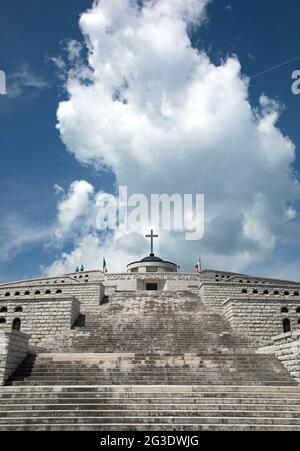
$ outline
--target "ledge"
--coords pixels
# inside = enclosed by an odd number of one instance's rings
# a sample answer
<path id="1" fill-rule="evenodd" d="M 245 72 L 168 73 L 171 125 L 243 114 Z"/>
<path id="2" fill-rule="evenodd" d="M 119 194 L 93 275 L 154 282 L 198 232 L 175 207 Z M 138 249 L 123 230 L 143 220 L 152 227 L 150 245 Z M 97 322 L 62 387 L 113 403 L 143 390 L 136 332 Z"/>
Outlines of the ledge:
<path id="1" fill-rule="evenodd" d="M 80 279 L 79 281 L 78 279 L 78 284 L 76 283 L 57 283 L 49 282 L 51 283 L 42 282 L 39 284 L 35 284 L 29 283 L 25 285 L 19 285 L 15 284 L 11 285 L 0 286 L 0 293 L 1 291 L 20 290 L 24 290 L 24 288 L 29 288 L 36 289 L 42 286 L 46 288 L 50 287 L 57 288 L 72 287 L 72 288 L 76 287 L 77 289 L 78 285 L 85 286 L 94 285 L 98 286 L 102 284 L 102 281 L 90 281 L 82 283 L 82 280 L 86 280 L 84 279 Z M 75 281 L 77 282 L 76 278 Z"/>
<path id="2" fill-rule="evenodd" d="M 295 283 L 297 282 L 291 283 L 283 283 L 279 282 L 273 283 L 266 282 L 268 283 L 253 283 L 255 282 L 249 283 L 245 282 L 241 283 L 237 282 L 233 282 L 229 279 L 226 279 L 218 282 L 214 280 L 215 281 L 213 281 L 209 279 L 207 280 L 203 280 L 200 284 L 200 288 L 202 285 L 221 286 L 228 287 L 237 286 L 241 287 L 248 286 L 252 288 L 253 286 L 255 287 L 259 287 L 267 289 L 268 288 L 272 287 L 277 288 L 282 287 L 294 289 L 299 288 L 300 290 L 300 283 Z"/>
<path id="3" fill-rule="evenodd" d="M 30 339 L 31 337 L 31 335 L 30 334 L 19 331 L 6 327 L 7 328 L 3 328 L 0 332 L 2 332 L 7 335 L 13 335 L 22 338 L 26 338 Z"/>
<path id="4" fill-rule="evenodd" d="M 223 307 L 224 306 L 230 302 L 234 302 L 233 301 L 242 303 L 246 301 L 255 302 L 253 301 L 266 302 L 274 302 L 291 303 L 295 303 L 300 304 L 300 297 L 296 299 L 297 298 L 287 296 L 283 297 L 281 297 L 277 295 L 272 295 L 270 294 L 262 296 L 263 295 L 254 295 L 250 296 L 245 294 L 245 297 L 239 297 L 229 298 L 222 302 Z"/>
<path id="5" fill-rule="evenodd" d="M 68 296 L 60 295 L 53 293 L 54 294 L 43 295 L 46 297 L 41 297 L 40 295 L 36 296 L 27 295 L 14 297 L 12 296 L 7 297 L 3 298 L 0 298 L 0 303 L 4 302 L 4 303 L 8 304 L 12 302 L 17 302 L 23 304 L 27 302 L 40 302 L 61 301 L 75 301 L 81 304 L 81 303 L 76 296 Z"/>
<path id="6" fill-rule="evenodd" d="M 294 341 L 299 340 L 300 336 L 300 330 L 296 330 L 296 331 L 285 333 L 277 335 L 272 338 L 272 341 L 275 342 L 285 339 L 292 338 Z"/>

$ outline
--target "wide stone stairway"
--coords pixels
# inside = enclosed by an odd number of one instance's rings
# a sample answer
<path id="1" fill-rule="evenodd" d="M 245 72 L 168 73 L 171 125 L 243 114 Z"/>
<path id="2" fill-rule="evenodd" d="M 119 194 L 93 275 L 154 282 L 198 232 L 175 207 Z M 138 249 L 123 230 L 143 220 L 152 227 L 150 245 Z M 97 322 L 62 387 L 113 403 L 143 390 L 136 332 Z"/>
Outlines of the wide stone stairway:
<path id="1" fill-rule="evenodd" d="M 48 343 L 42 352 L 28 356 L 9 382 L 10 386 L 0 390 L 0 430 L 19 429 L 149 430 L 250 430 L 300 430 L 300 389 L 281 364 L 273 355 L 257 354 L 255 348 L 246 340 L 235 335 L 230 326 L 222 316 L 211 312 L 198 296 L 188 292 L 167 293 L 139 293 L 116 293 L 103 301 L 97 310 L 80 318 L 71 332 Z"/>
<path id="2" fill-rule="evenodd" d="M 0 415 L 0 430 L 81 430 L 112 431 L 165 430 L 169 431 L 242 430 L 295 430 L 300 431 L 300 391 L 296 387 L 246 387 L 180 386 L 172 387 L 168 386 L 92 387 L 29 387 L 9 387 L 0 392 L 1 411 Z"/>

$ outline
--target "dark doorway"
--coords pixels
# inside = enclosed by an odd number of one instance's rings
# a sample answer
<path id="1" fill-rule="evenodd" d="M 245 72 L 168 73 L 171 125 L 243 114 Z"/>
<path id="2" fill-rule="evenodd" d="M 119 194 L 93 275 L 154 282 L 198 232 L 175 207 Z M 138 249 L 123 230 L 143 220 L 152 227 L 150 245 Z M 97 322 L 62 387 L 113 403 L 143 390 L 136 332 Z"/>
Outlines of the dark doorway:
<path id="1" fill-rule="evenodd" d="M 147 291 L 157 291 L 158 289 L 158 284 L 156 283 L 147 283 L 146 286 Z"/>
<path id="2" fill-rule="evenodd" d="M 286 319 L 283 320 L 283 327 L 284 333 L 288 333 L 291 332 L 291 325 L 290 320 L 286 318 Z"/>
<path id="3" fill-rule="evenodd" d="M 18 331 L 22 330 L 21 329 L 21 320 L 18 318 L 13 321 L 12 329 Z"/>

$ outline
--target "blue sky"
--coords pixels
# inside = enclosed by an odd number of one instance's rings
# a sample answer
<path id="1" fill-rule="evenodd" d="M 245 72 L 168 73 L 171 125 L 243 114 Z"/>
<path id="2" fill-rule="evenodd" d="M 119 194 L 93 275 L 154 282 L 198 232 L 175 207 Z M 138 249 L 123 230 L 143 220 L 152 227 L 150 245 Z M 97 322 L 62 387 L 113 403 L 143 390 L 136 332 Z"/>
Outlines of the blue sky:
<path id="1" fill-rule="evenodd" d="M 64 95 L 56 77 L 54 67 L 48 60 L 49 56 L 59 54 L 64 40 L 81 38 L 78 22 L 79 14 L 91 5 L 90 1 L 72 1 L 72 7 L 68 1 L 43 1 L 32 0 L 27 2 L 19 1 L 15 3 L 6 2 L 1 6 L 0 25 L 0 50 L 1 70 L 5 71 L 8 78 L 19 71 L 24 63 L 35 76 L 44 80 L 47 86 L 41 90 L 25 88 L 23 93 L 16 98 L 0 97 L 0 148 L 2 163 L 0 167 L 1 188 L 0 201 L 1 217 L 11 213 L 21 223 L 35 223 L 45 227 L 54 220 L 56 212 L 56 203 L 53 188 L 55 184 L 66 186 L 75 178 L 85 178 L 99 185 L 97 172 L 78 164 L 66 150 L 60 139 L 56 127 L 56 111 L 59 99 Z M 42 241 L 23 247 L 16 257 L 0 263 L 0 279 L 4 280 L 27 277 L 39 273 L 39 266 L 52 262 L 53 254 L 44 250 Z M 107 181 L 101 181 L 102 189 L 110 189 L 113 177 L 107 177 Z"/>
<path id="2" fill-rule="evenodd" d="M 9 96 L 0 96 L 0 227 L 1 249 L 5 249 L 5 242 L 12 237 L 12 228 L 16 227 L 19 243 L 6 249 L 8 255 L 0 257 L 0 281 L 10 280 L 39 275 L 41 266 L 49 266 L 64 252 L 71 252 L 74 246 L 71 239 L 64 242 L 63 246 L 44 246 L 48 240 L 47 231 L 55 222 L 57 211 L 57 199 L 53 186 L 58 185 L 67 190 L 74 180 L 85 180 L 100 191 L 112 192 L 115 175 L 110 172 L 96 170 L 94 166 L 77 161 L 62 142 L 56 127 L 56 112 L 60 101 L 67 97 L 50 57 L 62 54 L 65 43 L 70 39 L 83 40 L 78 24 L 79 15 L 91 6 L 91 1 L 84 0 L 20 1 L 14 2 L 2 2 L 0 16 L 0 69 L 7 73 Z M 278 125 L 284 135 L 288 136 L 296 145 L 295 173 L 300 170 L 300 134 L 299 119 L 300 97 L 291 93 L 291 73 L 300 68 L 300 3 L 296 0 L 259 0 L 214 0 L 208 7 L 206 23 L 191 35 L 193 45 L 206 51 L 212 62 L 218 64 L 229 55 L 236 54 L 240 60 L 243 74 L 252 77 L 249 90 L 251 106 L 258 105 L 258 100 L 262 93 L 283 103 L 286 107 L 280 117 Z M 279 265 L 290 264 L 298 259 L 300 244 L 283 239 L 278 241 L 272 252 L 262 260 L 248 264 L 249 271 L 257 274 L 268 273 L 268 266 L 275 262 Z M 262 72 L 298 56 L 298 60 L 258 76 Z M 190 256 L 191 266 L 185 268 L 191 271 L 195 256 Z M 26 239 L 32 230 L 35 237 Z M 216 260 L 214 266 L 221 266 Z"/>

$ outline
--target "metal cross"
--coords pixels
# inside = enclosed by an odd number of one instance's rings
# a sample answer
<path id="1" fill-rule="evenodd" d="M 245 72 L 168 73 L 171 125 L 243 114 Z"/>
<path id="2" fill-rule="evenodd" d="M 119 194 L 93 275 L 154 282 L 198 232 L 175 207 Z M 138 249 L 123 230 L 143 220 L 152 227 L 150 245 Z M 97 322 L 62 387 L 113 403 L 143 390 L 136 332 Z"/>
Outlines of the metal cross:
<path id="1" fill-rule="evenodd" d="M 151 233 L 150 235 L 146 235 L 146 238 L 150 238 L 151 240 L 151 256 L 155 255 L 154 254 L 153 248 L 153 244 L 154 238 L 158 238 L 160 236 L 158 235 L 154 235 L 153 229 L 152 231 L 151 229 Z"/>

